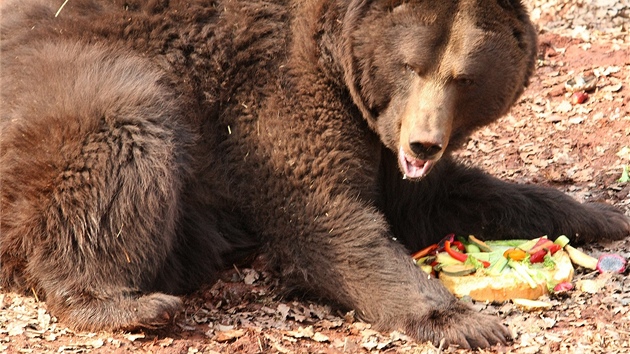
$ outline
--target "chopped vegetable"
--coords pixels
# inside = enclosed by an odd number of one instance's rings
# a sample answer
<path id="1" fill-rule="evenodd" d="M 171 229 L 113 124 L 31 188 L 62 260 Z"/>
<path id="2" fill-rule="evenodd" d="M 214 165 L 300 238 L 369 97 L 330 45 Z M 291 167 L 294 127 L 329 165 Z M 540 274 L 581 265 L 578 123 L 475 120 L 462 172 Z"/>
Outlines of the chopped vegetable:
<path id="1" fill-rule="evenodd" d="M 516 261 L 521 261 L 525 259 L 527 255 L 528 254 L 524 251 L 520 249 L 514 248 L 512 248 L 507 250 L 502 254 L 504 258 Z"/>
<path id="2" fill-rule="evenodd" d="M 569 282 L 563 282 L 558 284 L 553 288 L 553 292 L 557 293 L 569 291 L 573 289 L 573 285 Z"/>
<path id="3" fill-rule="evenodd" d="M 470 243 L 466 244 L 465 243 L 466 253 L 477 253 L 481 252 L 480 248 L 477 245 Z"/>
<path id="4" fill-rule="evenodd" d="M 544 267 L 548 269 L 554 269 L 556 265 L 554 260 L 551 255 L 547 254 L 544 256 L 543 263 Z"/>
<path id="5" fill-rule="evenodd" d="M 495 255 L 493 254 L 495 253 L 482 252 L 478 252 L 480 253 L 468 253 L 469 258 L 472 257 L 480 261 L 486 261 L 490 262 L 490 257 Z"/>
<path id="6" fill-rule="evenodd" d="M 567 244 L 564 248 L 574 264 L 581 266 L 588 269 L 594 270 L 597 268 L 597 264 L 598 260 L 597 259 L 586 254 Z"/>
<path id="7" fill-rule="evenodd" d="M 421 264 L 423 265 L 420 265 L 421 270 L 430 275 L 433 273 L 433 267 L 431 265 L 425 264 Z"/>
<path id="8" fill-rule="evenodd" d="M 590 279 L 586 279 L 578 281 L 577 286 L 581 291 L 591 294 L 595 294 L 596 293 L 604 286 L 603 282 Z"/>
<path id="9" fill-rule="evenodd" d="M 626 259 L 616 254 L 604 254 L 599 257 L 596 268 L 602 273 L 622 273 L 625 271 L 627 260 Z"/>
<path id="10" fill-rule="evenodd" d="M 559 245 L 563 248 L 568 244 L 569 244 L 570 241 L 567 236 L 563 235 L 561 235 L 556 239 L 554 243 Z"/>
<path id="11" fill-rule="evenodd" d="M 562 249 L 562 247 L 560 245 L 556 244 L 551 244 L 548 249 L 549 253 L 552 255 L 553 255 L 558 251 Z"/>
<path id="12" fill-rule="evenodd" d="M 412 253 L 412 258 L 416 260 L 420 259 L 433 253 L 438 250 L 438 246 L 437 244 L 433 244 L 413 254 Z"/>
<path id="13" fill-rule="evenodd" d="M 463 262 L 456 259 L 450 256 L 447 252 L 441 252 L 437 254 L 436 259 L 437 263 L 440 265 L 444 266 L 454 264 L 462 264 Z"/>
<path id="14" fill-rule="evenodd" d="M 469 255 L 467 258 L 466 262 L 464 264 L 473 266 L 477 269 L 479 269 L 486 268 L 490 266 L 490 263 L 488 261 L 484 261 L 477 258 Z"/>
<path id="15" fill-rule="evenodd" d="M 466 249 L 463 243 L 459 241 L 452 241 L 451 244 L 452 247 L 456 247 L 461 252 L 466 252 Z"/>
<path id="16" fill-rule="evenodd" d="M 593 270 L 597 269 L 598 264 L 598 260 L 571 246 L 569 243 L 570 242 L 567 236 L 561 234 L 554 243 L 564 248 L 573 263 L 582 267 Z"/>
<path id="17" fill-rule="evenodd" d="M 444 246 L 444 250 L 453 258 L 461 262 L 465 262 L 468 257 L 466 254 L 461 253 L 454 250 L 452 250 L 451 246 L 450 241 L 445 241 Z"/>
<path id="18" fill-rule="evenodd" d="M 489 275 L 494 276 L 498 275 L 504 270 L 508 263 L 508 259 L 502 256 L 493 263 L 491 265 L 488 269 L 487 272 Z"/>
<path id="19" fill-rule="evenodd" d="M 543 242 L 547 239 L 546 236 L 545 236 L 527 241 L 522 244 L 518 245 L 518 249 L 519 248 L 525 251 L 529 251 L 542 240 Z"/>
<path id="20" fill-rule="evenodd" d="M 514 248 L 518 247 L 522 249 L 520 246 L 531 241 L 532 240 L 519 239 L 516 239 L 512 240 L 498 240 L 486 241 L 486 244 L 491 247 L 494 248 L 498 246 L 501 247 L 505 247 Z"/>
<path id="21" fill-rule="evenodd" d="M 545 249 L 541 249 L 536 252 L 530 255 L 530 262 L 533 264 L 538 263 L 542 263 L 544 260 L 545 255 L 547 254 L 547 250 Z"/>
<path id="22" fill-rule="evenodd" d="M 525 311 L 534 311 L 547 309 L 552 307 L 552 304 L 547 302 L 524 299 L 513 299 L 512 302 L 518 307 Z"/>
<path id="23" fill-rule="evenodd" d="M 547 250 L 555 244 L 550 240 L 546 238 L 540 238 L 538 242 L 528 251 L 530 254 L 534 254 L 540 251 L 541 250 Z"/>
<path id="24" fill-rule="evenodd" d="M 526 281 L 531 288 L 535 288 L 538 286 L 537 284 L 532 278 L 527 271 L 528 267 L 521 263 L 512 260 L 508 260 L 508 264 L 515 272 L 517 274 L 524 280 Z"/>
<path id="25" fill-rule="evenodd" d="M 453 276 L 463 276 L 468 275 L 473 273 L 477 270 L 474 266 L 465 264 L 458 264 L 454 265 L 449 265 L 442 268 L 441 271 L 442 273 Z"/>
<path id="26" fill-rule="evenodd" d="M 451 242 L 447 240 L 444 244 L 444 248 L 447 253 L 453 258 L 458 260 L 465 263 L 469 256 L 467 255 L 454 250 L 451 247 Z M 490 263 L 486 261 L 480 261 L 483 265 L 486 268 L 490 266 Z"/>
<path id="27" fill-rule="evenodd" d="M 446 241 L 453 242 L 455 239 L 455 234 L 452 233 L 447 235 L 439 242 L 438 243 L 438 251 L 444 251 L 444 249 Z"/>
<path id="28" fill-rule="evenodd" d="M 480 250 L 486 252 L 491 252 L 493 251 L 491 247 L 489 245 L 482 241 L 478 239 L 474 236 L 473 235 L 469 235 L 469 239 L 470 243 L 474 244 L 479 247 Z"/>

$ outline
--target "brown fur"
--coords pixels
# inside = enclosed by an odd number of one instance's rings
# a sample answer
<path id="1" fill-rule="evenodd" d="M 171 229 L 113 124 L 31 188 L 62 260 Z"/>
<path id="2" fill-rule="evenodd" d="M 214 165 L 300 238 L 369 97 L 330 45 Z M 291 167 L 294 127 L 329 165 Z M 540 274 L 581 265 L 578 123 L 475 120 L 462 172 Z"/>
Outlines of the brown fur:
<path id="1" fill-rule="evenodd" d="M 436 281 L 427 279 L 409 259 L 408 252 L 433 242 L 449 232 L 472 233 L 488 238 L 525 237 L 566 234 L 580 241 L 628 236 L 630 221 L 610 207 L 579 204 L 555 190 L 504 183 L 452 161 L 448 155 L 473 129 L 498 119 L 516 101 L 532 72 L 536 44 L 534 31 L 519 0 L 384 1 L 348 0 L 281 1 L 72 0 L 54 17 L 60 3 L 46 0 L 7 0 L 1 3 L 0 52 L 2 64 L 0 114 L 0 255 L 2 288 L 34 289 L 45 298 L 52 313 L 74 328 L 91 330 L 161 326 L 168 323 L 181 304 L 177 296 L 213 279 L 218 269 L 235 256 L 258 245 L 267 254 L 287 285 L 357 310 L 357 314 L 384 330 L 402 329 L 417 339 L 471 347 L 484 347 L 509 340 L 509 333 L 496 319 L 478 314 L 457 300 Z M 413 181 L 401 179 L 406 167 Z M 422 174 L 413 171 L 413 165 L 426 167 Z"/>

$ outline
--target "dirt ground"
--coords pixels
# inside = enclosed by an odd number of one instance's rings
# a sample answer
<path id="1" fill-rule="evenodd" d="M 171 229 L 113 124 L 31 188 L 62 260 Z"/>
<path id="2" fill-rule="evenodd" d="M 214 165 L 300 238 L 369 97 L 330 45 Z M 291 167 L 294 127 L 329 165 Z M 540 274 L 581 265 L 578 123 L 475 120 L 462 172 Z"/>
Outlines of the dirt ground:
<path id="1" fill-rule="evenodd" d="M 616 205 L 630 215 L 630 182 L 621 182 L 623 169 L 630 165 L 630 0 L 526 0 L 540 34 L 538 69 L 531 85 L 512 112 L 495 124 L 477 132 L 459 154 L 461 158 L 501 178 L 519 183 L 533 183 L 550 186 L 565 191 L 580 201 L 602 201 Z M 425 343 L 416 343 L 402 333 L 378 333 L 352 315 L 321 304 L 282 297 L 277 290 L 277 280 L 264 271 L 263 262 L 255 262 L 252 268 L 227 270 L 221 281 L 186 298 L 186 307 L 172 327 L 156 332 L 122 333 L 75 333 L 47 313 L 45 304 L 34 298 L 0 291 L 0 352 L 17 353 L 272 353 L 466 353 L 455 348 L 438 348 Z M 554 305 L 546 311 L 523 312 L 510 303 L 498 304 L 473 303 L 479 311 L 500 316 L 511 329 L 515 339 L 511 345 L 480 352 L 530 353 L 630 353 L 630 281 L 627 270 L 623 275 L 607 276 L 578 269 L 574 283 L 577 289 L 563 296 L 544 299 Z M 580 77 L 595 77 L 596 82 L 585 103 L 575 104 L 564 83 Z M 614 252 L 630 259 L 630 239 L 585 248 L 586 252 L 596 256 L 604 252 Z"/>

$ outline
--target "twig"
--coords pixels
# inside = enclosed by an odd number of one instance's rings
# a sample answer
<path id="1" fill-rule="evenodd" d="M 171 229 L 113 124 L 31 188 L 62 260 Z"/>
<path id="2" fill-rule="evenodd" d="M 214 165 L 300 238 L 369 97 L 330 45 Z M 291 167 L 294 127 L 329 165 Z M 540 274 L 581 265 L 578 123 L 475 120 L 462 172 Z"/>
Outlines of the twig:
<path id="1" fill-rule="evenodd" d="M 68 2 L 70 0 L 65 0 L 59 8 L 55 14 L 54 18 L 58 17 L 58 16 L 63 8 Z"/>

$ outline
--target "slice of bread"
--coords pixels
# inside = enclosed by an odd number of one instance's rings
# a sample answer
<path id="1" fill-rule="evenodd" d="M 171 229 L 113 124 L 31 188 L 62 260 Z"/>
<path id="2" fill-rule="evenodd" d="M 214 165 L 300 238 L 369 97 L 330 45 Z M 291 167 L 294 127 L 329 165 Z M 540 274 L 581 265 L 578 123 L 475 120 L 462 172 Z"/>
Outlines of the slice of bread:
<path id="1" fill-rule="evenodd" d="M 573 279 L 574 268 L 568 255 L 562 249 L 555 254 L 553 258 L 556 264 L 553 270 L 542 269 L 541 272 L 547 272 L 546 277 L 549 281 L 542 281 L 534 288 L 511 270 L 505 271 L 497 276 L 490 276 L 481 272 L 463 276 L 453 276 L 442 273 L 439 274 L 439 278 L 449 291 L 458 297 L 469 296 L 473 299 L 479 301 L 495 301 L 500 302 L 516 298 L 529 299 L 536 299 L 543 295 L 548 293 L 548 286 L 564 282 L 569 282 Z"/>

